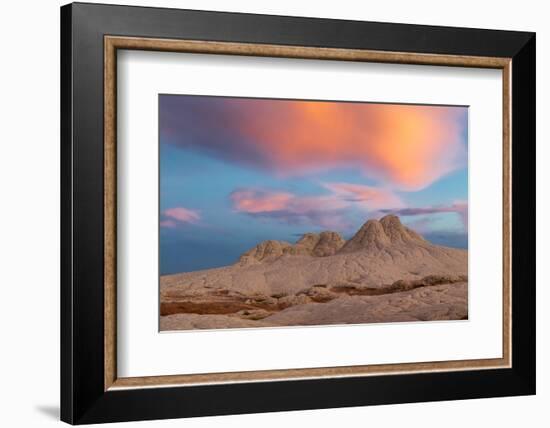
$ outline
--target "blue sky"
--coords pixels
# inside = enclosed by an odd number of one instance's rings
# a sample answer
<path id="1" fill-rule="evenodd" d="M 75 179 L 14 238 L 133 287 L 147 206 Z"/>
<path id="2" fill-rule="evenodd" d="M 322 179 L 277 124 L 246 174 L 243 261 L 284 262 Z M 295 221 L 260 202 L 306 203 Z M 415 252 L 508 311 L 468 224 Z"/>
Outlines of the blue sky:
<path id="1" fill-rule="evenodd" d="M 378 218 L 389 212 L 399 215 L 402 221 L 436 243 L 463 248 L 467 246 L 467 109 L 462 107 L 409 106 L 380 104 L 248 99 L 175 95 L 161 95 L 159 99 L 160 117 L 160 250 L 161 274 L 184 272 L 233 264 L 241 254 L 263 240 L 274 239 L 294 242 L 305 232 L 335 230 L 348 239 L 368 218 Z"/>

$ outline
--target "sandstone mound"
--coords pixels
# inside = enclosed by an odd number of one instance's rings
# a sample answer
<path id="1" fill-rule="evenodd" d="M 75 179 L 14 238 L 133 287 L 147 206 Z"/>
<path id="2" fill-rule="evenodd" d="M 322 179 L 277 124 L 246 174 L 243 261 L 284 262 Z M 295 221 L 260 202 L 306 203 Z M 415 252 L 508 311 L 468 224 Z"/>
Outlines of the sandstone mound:
<path id="1" fill-rule="evenodd" d="M 299 246 L 310 251 L 312 251 L 318 243 L 320 238 L 320 235 L 315 233 L 306 233 L 297 241 L 295 246 L 297 247 Z"/>
<path id="2" fill-rule="evenodd" d="M 262 242 L 242 255 L 239 260 L 238 264 L 243 266 L 265 262 L 272 262 L 285 255 L 289 256 L 306 255 L 304 256 L 324 257 L 333 255 L 344 246 L 345 241 L 338 232 L 325 231 L 318 234 L 314 233 L 305 233 L 294 245 L 284 241 L 268 240 Z"/>
<path id="3" fill-rule="evenodd" d="M 401 243 L 414 244 L 426 242 L 421 236 L 412 230 L 408 228 L 403 225 L 398 217 L 394 215 L 387 215 L 380 220 L 380 223 L 383 227 L 384 231 L 389 238 L 392 244 Z"/>
<path id="4" fill-rule="evenodd" d="M 337 232 L 310 233 L 305 235 L 295 244 L 282 241 L 265 241 L 244 254 L 235 265 L 225 267 L 166 276 L 161 277 L 161 292 L 173 295 L 202 295 L 213 290 L 226 290 L 232 293 L 272 295 L 281 294 L 294 294 L 317 285 L 328 287 L 351 287 L 358 290 L 365 288 L 384 288 L 399 280 L 415 281 L 431 275 L 468 275 L 467 250 L 451 248 L 434 245 L 403 225 L 396 216 L 387 216 L 379 220 L 368 220 L 346 244 Z"/>
<path id="5" fill-rule="evenodd" d="M 284 254 L 285 250 L 292 247 L 292 244 L 284 241 L 270 240 L 262 242 L 241 256 L 239 260 L 239 264 L 252 264 L 267 261 L 273 261 L 280 257 Z"/>
<path id="6" fill-rule="evenodd" d="M 319 234 L 313 233 L 306 233 L 293 245 L 286 249 L 285 249 L 284 253 L 290 255 L 311 255 L 315 247 L 318 243 L 320 238 Z"/>
<path id="7" fill-rule="evenodd" d="M 387 215 L 379 221 L 375 220 L 368 220 L 359 230 L 342 248 L 338 253 L 347 253 L 359 251 L 380 251 L 393 246 L 414 246 L 420 244 L 422 245 L 427 242 L 418 234 L 402 224 L 397 216 L 391 215 Z"/>
<path id="8" fill-rule="evenodd" d="M 345 245 L 345 241 L 339 233 L 328 231 L 319 233 L 319 239 L 317 243 L 313 249 L 311 254 L 314 256 L 321 257 L 331 256 L 335 254 Z"/>

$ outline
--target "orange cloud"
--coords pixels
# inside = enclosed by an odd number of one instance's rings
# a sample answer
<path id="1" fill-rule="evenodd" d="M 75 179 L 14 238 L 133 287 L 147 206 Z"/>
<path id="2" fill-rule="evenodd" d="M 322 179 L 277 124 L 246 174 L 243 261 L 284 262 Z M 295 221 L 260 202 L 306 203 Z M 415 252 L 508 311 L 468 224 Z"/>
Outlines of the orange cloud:
<path id="1" fill-rule="evenodd" d="M 200 220 L 200 214 L 198 211 L 182 207 L 175 207 L 164 210 L 162 214 L 166 218 L 160 223 L 162 227 L 176 227 L 180 223 L 197 224 Z"/>
<path id="2" fill-rule="evenodd" d="M 367 175 L 405 190 L 416 190 L 427 186 L 440 177 L 457 168 L 465 149 L 461 141 L 461 130 L 454 109 L 442 107 L 345 103 L 303 102 L 287 102 L 281 102 L 280 109 L 286 109 L 279 114 L 285 118 L 284 122 L 271 120 L 267 117 L 250 116 L 246 122 L 238 123 L 241 133 L 269 149 L 269 160 L 275 170 L 281 173 L 294 173 L 348 165 L 359 167 Z"/>
<path id="3" fill-rule="evenodd" d="M 182 100 L 172 96 L 161 115 L 161 129 L 166 129 L 171 142 L 183 146 L 191 146 L 229 160 L 267 170 L 279 175 L 302 175 L 334 168 L 349 167 L 360 169 L 364 175 L 387 186 L 402 190 L 416 190 L 424 188 L 443 176 L 465 165 L 467 156 L 465 138 L 466 108 L 462 107 L 334 102 L 192 97 Z"/>

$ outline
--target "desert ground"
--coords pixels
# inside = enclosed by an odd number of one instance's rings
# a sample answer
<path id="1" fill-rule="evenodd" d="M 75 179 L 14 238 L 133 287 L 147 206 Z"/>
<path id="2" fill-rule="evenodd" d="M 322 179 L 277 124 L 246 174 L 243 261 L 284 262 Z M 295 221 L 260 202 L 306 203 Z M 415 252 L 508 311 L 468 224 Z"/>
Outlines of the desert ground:
<path id="1" fill-rule="evenodd" d="M 403 225 L 397 216 L 387 215 L 381 219 L 367 221 L 347 242 L 336 232 L 306 233 L 295 243 L 271 240 L 262 242 L 242 255 L 235 264 L 219 268 L 162 276 L 160 280 L 160 330 L 173 330 L 293 326 L 467 319 L 468 315 L 468 254 L 466 250 L 434 245 L 412 230 Z"/>

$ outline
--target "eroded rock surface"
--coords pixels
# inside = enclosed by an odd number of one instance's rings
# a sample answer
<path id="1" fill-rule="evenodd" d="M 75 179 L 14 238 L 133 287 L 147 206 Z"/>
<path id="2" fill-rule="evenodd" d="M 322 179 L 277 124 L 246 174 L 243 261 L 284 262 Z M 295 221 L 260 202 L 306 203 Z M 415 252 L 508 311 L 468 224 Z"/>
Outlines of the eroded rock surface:
<path id="1" fill-rule="evenodd" d="M 347 243 L 337 232 L 306 233 L 295 244 L 273 240 L 265 241 L 243 254 L 234 265 L 218 268 L 161 277 L 161 329 L 223 328 L 223 320 L 227 318 L 227 328 L 274 325 L 297 325 L 401 321 L 408 320 L 461 319 L 467 315 L 467 251 L 434 245 L 401 223 L 397 216 L 389 215 L 379 220 L 368 220 Z"/>

